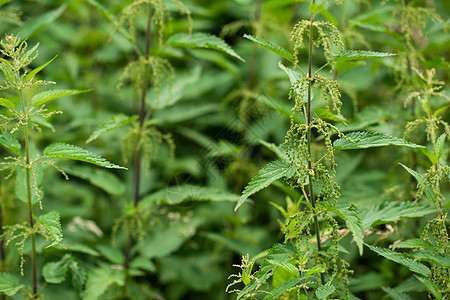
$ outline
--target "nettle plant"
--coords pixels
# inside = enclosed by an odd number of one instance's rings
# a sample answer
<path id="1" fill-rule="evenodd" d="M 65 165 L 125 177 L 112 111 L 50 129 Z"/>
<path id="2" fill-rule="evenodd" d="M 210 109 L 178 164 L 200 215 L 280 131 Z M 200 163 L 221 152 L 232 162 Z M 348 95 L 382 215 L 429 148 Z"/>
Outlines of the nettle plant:
<path id="1" fill-rule="evenodd" d="M 45 105 L 49 102 L 58 98 L 88 92 L 84 90 L 47 90 L 33 95 L 36 87 L 44 85 L 54 84 L 54 82 L 36 79 L 36 75 L 55 58 L 36 68 L 30 70 L 29 66 L 37 56 L 38 44 L 29 49 L 26 41 L 15 35 L 7 35 L 0 43 L 1 49 L 0 68 L 4 76 L 3 80 L 0 85 L 0 90 L 10 90 L 9 96 L 0 98 L 2 134 L 0 138 L 0 144 L 9 151 L 10 155 L 2 158 L 0 165 L 0 170 L 10 172 L 7 177 L 15 181 L 15 193 L 18 199 L 26 205 L 28 220 L 20 223 L 4 226 L 1 238 L 5 246 L 15 247 L 20 255 L 20 273 L 24 276 L 25 268 L 25 254 L 30 256 L 32 282 L 30 289 L 26 288 L 15 274 L 7 273 L 0 273 L 0 293 L 12 296 L 20 291 L 31 299 L 43 298 L 42 291 L 38 290 L 40 277 L 37 266 L 37 243 L 42 237 L 49 242 L 45 249 L 57 245 L 62 245 L 63 236 L 59 213 L 55 210 L 39 215 L 38 211 L 44 209 L 45 198 L 42 189 L 44 181 L 44 167 L 49 166 L 54 167 L 68 179 L 67 175 L 57 164 L 57 159 L 66 159 L 82 161 L 107 168 L 126 169 L 109 162 L 105 159 L 89 151 L 73 145 L 62 143 L 54 143 L 46 146 L 41 153 L 34 141 L 33 137 L 39 134 L 41 127 L 50 127 L 49 118 L 62 112 L 55 110 L 48 110 Z M 73 282 L 76 289 L 81 290 L 85 280 L 85 273 L 77 261 L 68 254 L 63 258 L 64 262 L 45 265 L 42 272 L 46 282 L 59 283 L 61 275 L 66 273 L 69 268 L 72 272 Z M 31 247 L 29 251 L 25 250 L 29 242 Z"/>
<path id="2" fill-rule="evenodd" d="M 417 190 L 415 194 L 416 206 L 420 199 L 424 197 L 433 204 L 436 212 L 436 217 L 429 220 L 419 238 L 408 239 L 390 246 L 395 249 L 412 249 L 412 252 L 399 252 L 394 250 L 372 246 L 370 248 L 387 259 L 408 267 L 418 281 L 425 285 L 430 295 L 437 299 L 448 299 L 450 288 L 450 241 L 448 229 L 448 211 L 450 204 L 445 198 L 440 185 L 450 180 L 450 168 L 447 161 L 448 153 L 446 142 L 450 133 L 450 125 L 438 115 L 448 108 L 450 100 L 444 91 L 444 83 L 436 78 L 436 73 L 434 69 L 423 72 L 414 69 L 419 89 L 408 96 L 405 101 L 405 107 L 412 101 L 419 103 L 424 115 L 406 124 L 405 137 L 417 132 L 425 132 L 428 145 L 418 148 L 429 160 L 429 168 L 423 171 L 419 168 L 414 169 L 402 164 L 401 165 L 417 182 Z M 387 288 L 386 292 L 390 295 L 409 297 L 406 293 Z"/>
<path id="3" fill-rule="evenodd" d="M 99 10 L 114 26 L 115 32 L 126 38 L 134 50 L 134 59 L 127 64 L 122 73 L 117 87 L 123 99 L 133 101 L 134 114 L 129 116 L 122 113 L 116 114 L 99 126 L 88 139 L 88 143 L 97 139 L 102 135 L 113 130 L 126 127 L 128 130 L 122 140 L 122 155 L 126 164 L 132 164 L 133 173 L 132 200 L 125 206 L 122 216 L 116 219 L 112 232 L 113 246 L 117 247 L 125 239 L 125 255 L 117 255 L 116 265 L 121 264 L 120 272 L 115 272 L 115 279 L 101 285 L 101 289 L 97 288 L 98 278 L 92 277 L 92 284 L 88 283 L 88 294 L 99 296 L 105 292 L 110 284 L 114 283 L 123 287 L 123 297 L 133 297 L 133 293 L 139 293 L 139 289 L 125 283 L 125 278 L 140 277 L 147 272 L 154 272 L 156 268 L 145 253 L 144 243 L 152 231 L 151 225 L 159 218 L 157 211 L 160 204 L 176 204 L 182 201 L 200 198 L 204 200 L 211 198 L 211 194 L 205 198 L 209 188 L 200 188 L 185 186 L 176 186 L 171 193 L 167 191 L 170 187 L 154 193 L 157 198 L 162 195 L 166 197 L 161 201 L 155 201 L 151 194 L 146 195 L 148 188 L 142 186 L 142 182 L 148 178 L 150 168 L 157 159 L 161 149 L 167 149 L 169 159 L 174 156 L 175 144 L 170 133 L 165 133 L 152 118 L 152 113 L 175 105 L 182 97 L 184 88 L 198 79 L 201 72 L 199 68 L 178 75 L 171 61 L 172 52 L 166 50 L 171 47 L 188 48 L 208 48 L 222 52 L 242 61 L 243 59 L 227 44 L 217 36 L 204 33 L 192 33 L 191 11 L 180 1 L 144 0 L 133 1 L 124 7 L 120 17 L 116 17 L 105 7 L 95 0 L 87 1 Z M 172 11 L 168 8 L 170 2 L 179 14 L 187 20 L 186 32 L 175 33 L 166 39 Z M 101 276 L 109 276 L 107 269 L 100 267 Z M 145 26 L 138 27 L 138 20 L 145 21 Z M 170 49 L 175 53 L 179 50 Z M 159 245 L 152 245 L 154 249 Z M 168 147 L 164 148 L 164 142 Z M 172 198 L 168 194 L 173 194 Z"/>
<path id="4" fill-rule="evenodd" d="M 340 257 L 340 252 L 346 252 L 339 242 L 345 234 L 351 232 L 361 256 L 364 244 L 364 229 L 358 209 L 352 204 L 339 202 L 339 187 L 335 179 L 336 171 L 335 150 L 362 149 L 391 145 L 421 148 L 421 146 L 378 132 L 353 132 L 344 136 L 332 122 L 346 122 L 345 118 L 340 114 L 341 98 L 338 82 L 323 71 L 328 67 L 332 72 L 337 64 L 351 64 L 356 60 L 393 56 L 394 54 L 369 51 L 345 50 L 339 31 L 335 25 L 329 21 L 316 20 L 321 16 L 329 16 L 325 6 L 312 1 L 309 7 L 311 18 L 297 23 L 290 34 L 294 47 L 293 53 L 262 38 L 246 35 L 244 37 L 277 54 L 294 65 L 290 69 L 279 63 L 280 68 L 286 72 L 291 82 L 289 97 L 293 104 L 290 127 L 286 135 L 284 144 L 277 146 L 267 143 L 268 147 L 276 153 L 279 159 L 264 166 L 246 187 L 236 207 L 237 210 L 248 197 L 272 184 L 280 185 L 277 180 L 281 179 L 292 188 L 287 191 L 287 209 L 274 204 L 286 220 L 282 225 L 284 242 L 273 246 L 268 252 L 258 270 L 253 272 L 255 260 L 247 256 L 243 257 L 240 274 L 229 276 L 235 280 L 227 287 L 227 291 L 238 293 L 238 299 L 275 299 L 280 297 L 302 299 L 350 298 L 348 279 L 351 272 L 348 263 Z M 326 60 L 325 64 L 313 71 L 313 60 L 320 60 L 313 48 L 320 48 Z M 306 71 L 301 68 L 300 63 L 306 63 L 307 67 Z M 241 283 L 245 286 L 240 289 L 235 286 Z M 304 49 L 307 54 L 306 58 L 301 55 Z"/>

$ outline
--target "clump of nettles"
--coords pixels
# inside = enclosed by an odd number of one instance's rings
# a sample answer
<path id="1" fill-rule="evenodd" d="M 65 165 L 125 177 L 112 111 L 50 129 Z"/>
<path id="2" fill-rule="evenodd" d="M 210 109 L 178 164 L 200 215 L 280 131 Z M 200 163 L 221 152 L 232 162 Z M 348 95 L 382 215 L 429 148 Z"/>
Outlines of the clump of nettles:
<path id="1" fill-rule="evenodd" d="M 419 129 L 425 127 L 426 139 L 432 145 L 432 151 L 424 150 L 432 163 L 428 170 L 423 174 L 410 170 L 415 176 L 418 181 L 416 197 L 417 203 L 425 194 L 429 200 L 432 201 L 436 209 L 437 217 L 428 222 L 420 238 L 428 241 L 439 254 L 446 255 L 450 254 L 449 235 L 447 230 L 448 222 L 446 209 L 442 206 L 445 199 L 440 187 L 441 183 L 448 181 L 450 174 L 450 168 L 442 156 L 446 155 L 444 146 L 450 135 L 450 126 L 439 114 L 448 106 L 450 99 L 444 92 L 445 82 L 438 80 L 434 68 L 423 73 L 414 68 L 414 70 L 418 77 L 420 85 L 418 90 L 409 94 L 405 101 L 405 107 L 410 101 L 417 100 L 420 104 L 425 115 L 407 123 L 405 133 L 405 137 Z M 450 278 L 450 269 L 439 264 L 431 264 L 431 273 L 429 277 L 442 291 L 450 291 L 450 285 L 448 280 L 442 280 L 445 278 Z"/>

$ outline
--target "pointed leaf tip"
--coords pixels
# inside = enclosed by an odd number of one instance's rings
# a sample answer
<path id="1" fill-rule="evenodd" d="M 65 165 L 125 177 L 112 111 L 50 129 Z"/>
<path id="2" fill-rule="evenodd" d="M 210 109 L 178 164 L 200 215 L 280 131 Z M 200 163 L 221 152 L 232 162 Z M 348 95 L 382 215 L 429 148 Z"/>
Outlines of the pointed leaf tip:
<path id="1" fill-rule="evenodd" d="M 46 147 L 43 152 L 46 157 L 51 158 L 62 158 L 81 161 L 97 165 L 103 167 L 107 168 L 124 169 L 126 170 L 127 168 L 117 165 L 113 164 L 97 154 L 91 152 L 87 150 L 73 145 L 62 143 L 55 143 Z"/>

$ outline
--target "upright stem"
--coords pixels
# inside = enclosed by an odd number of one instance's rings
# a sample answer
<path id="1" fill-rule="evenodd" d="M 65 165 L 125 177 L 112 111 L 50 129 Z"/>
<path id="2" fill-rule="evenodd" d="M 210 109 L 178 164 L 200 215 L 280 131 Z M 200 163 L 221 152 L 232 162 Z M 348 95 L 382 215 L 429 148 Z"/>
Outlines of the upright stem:
<path id="1" fill-rule="evenodd" d="M 142 150 L 139 144 L 135 153 L 134 168 L 134 191 L 133 204 L 135 208 L 138 206 L 140 198 L 141 171 L 142 159 Z M 148 77 L 148 72 L 144 72 L 143 76 L 140 106 L 139 117 L 139 138 L 143 131 L 145 121 L 146 117 L 146 97 L 148 85 L 149 78 Z M 148 5 L 148 15 L 146 31 L 145 55 L 145 59 L 149 58 L 151 43 L 151 31 L 152 9 L 150 2 Z M 128 242 L 126 251 L 124 266 L 127 270 L 129 267 L 131 256 L 131 250 L 134 242 L 133 236 L 133 232 L 129 232 Z"/>
<path id="2" fill-rule="evenodd" d="M 37 277 L 36 256 L 35 235 L 34 228 L 34 224 L 32 208 L 31 182 L 31 169 L 30 158 L 29 143 L 28 122 L 28 118 L 26 115 L 26 107 L 25 103 L 22 88 L 19 91 L 22 107 L 22 111 L 25 117 L 24 129 L 25 135 L 25 142 L 26 164 L 25 168 L 26 174 L 27 202 L 28 206 L 28 214 L 31 233 L 30 233 L 32 248 L 32 254 L 31 252 L 32 260 L 32 275 L 33 289 L 32 287 L 33 294 L 32 299 L 37 299 L 38 295 L 37 290 Z"/>
<path id="3" fill-rule="evenodd" d="M 315 214 L 316 205 L 316 201 L 314 193 L 313 180 L 312 175 L 312 160 L 311 141 L 312 137 L 311 128 L 311 104 L 312 86 L 311 88 L 312 80 L 312 64 L 313 28 L 314 14 L 311 14 L 310 27 L 309 42 L 308 65 L 309 63 L 308 76 L 309 79 L 308 84 L 307 115 L 306 119 L 307 131 L 307 135 L 308 161 L 308 170 L 310 171 L 309 178 L 309 195 L 314 214 Z M 314 222 L 315 228 L 318 251 L 321 251 L 320 229 L 318 220 L 317 215 L 314 215 Z M 321 273 L 321 278 L 322 284 L 325 284 L 325 277 L 323 273 Z M 313 0 L 313 4 L 316 2 Z"/>

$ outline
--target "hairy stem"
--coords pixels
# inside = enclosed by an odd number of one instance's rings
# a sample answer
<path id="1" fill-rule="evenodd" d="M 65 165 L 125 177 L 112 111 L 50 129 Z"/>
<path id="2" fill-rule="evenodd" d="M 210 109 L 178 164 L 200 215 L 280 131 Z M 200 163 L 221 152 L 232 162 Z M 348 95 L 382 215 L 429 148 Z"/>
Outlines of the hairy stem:
<path id="1" fill-rule="evenodd" d="M 134 166 L 134 191 L 133 202 L 134 208 L 138 206 L 140 198 L 141 172 L 142 158 L 142 150 L 139 142 L 137 148 L 135 155 Z M 148 72 L 144 72 L 144 77 L 143 77 L 140 103 L 139 120 L 139 138 L 143 131 L 144 126 L 146 117 L 146 97 L 149 78 L 148 77 Z M 151 4 L 149 2 L 148 7 L 148 15 L 146 31 L 145 55 L 145 59 L 148 59 L 150 53 L 151 41 L 151 32 L 152 10 Z M 130 229 L 126 251 L 124 266 L 126 270 L 129 268 L 131 257 L 131 250 L 134 243 L 133 232 L 132 233 Z"/>
<path id="2" fill-rule="evenodd" d="M 26 170 L 26 181 L 27 197 L 28 213 L 30 229 L 31 233 L 30 233 L 32 249 L 31 255 L 32 257 L 32 293 L 33 291 L 32 299 L 38 299 L 37 284 L 37 278 L 36 255 L 36 250 L 35 239 L 34 224 L 32 206 L 31 183 L 31 170 L 30 157 L 29 144 L 28 121 L 28 117 L 26 114 L 26 107 L 22 90 L 20 88 L 19 92 L 22 106 L 22 111 L 24 115 L 25 119 L 24 125 L 25 143 L 26 162 L 25 166 Z"/>
<path id="3" fill-rule="evenodd" d="M 316 201 L 314 191 L 312 173 L 313 169 L 312 162 L 311 139 L 312 139 L 311 124 L 311 110 L 312 88 L 312 64 L 313 28 L 314 14 L 311 14 L 310 27 L 309 42 L 308 65 L 309 65 L 308 74 L 309 82 L 308 80 L 307 111 L 306 123 L 307 127 L 307 136 L 308 160 L 309 180 L 309 196 L 310 202 L 313 208 L 314 218 L 314 224 L 316 236 L 318 251 L 321 251 L 320 229 L 318 219 L 316 214 Z M 323 273 L 321 273 L 321 280 L 322 284 L 325 284 L 325 277 Z M 313 0 L 313 4 L 316 2 Z"/>

